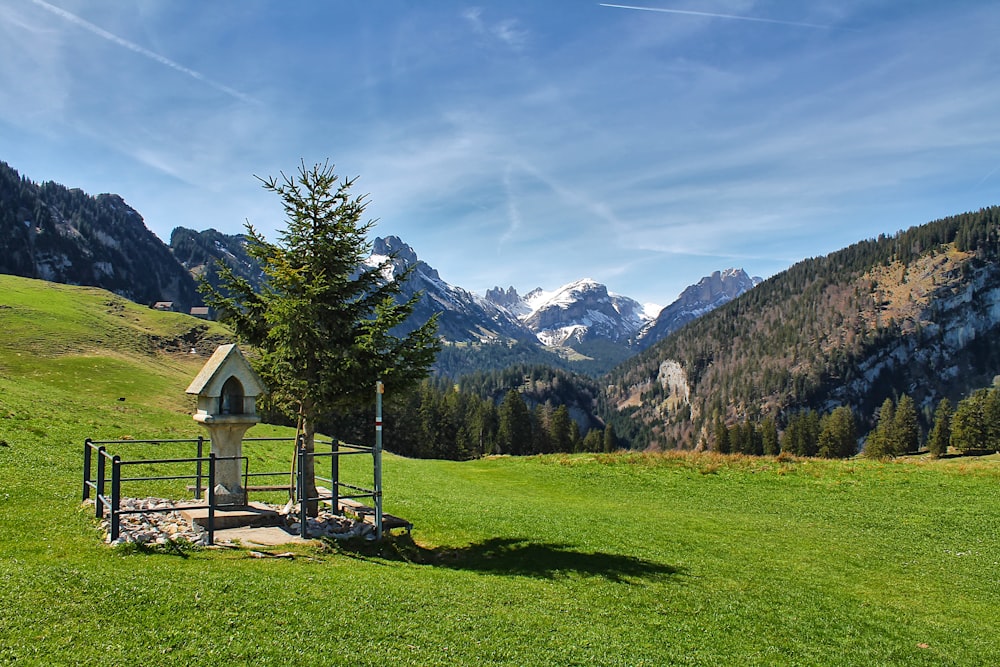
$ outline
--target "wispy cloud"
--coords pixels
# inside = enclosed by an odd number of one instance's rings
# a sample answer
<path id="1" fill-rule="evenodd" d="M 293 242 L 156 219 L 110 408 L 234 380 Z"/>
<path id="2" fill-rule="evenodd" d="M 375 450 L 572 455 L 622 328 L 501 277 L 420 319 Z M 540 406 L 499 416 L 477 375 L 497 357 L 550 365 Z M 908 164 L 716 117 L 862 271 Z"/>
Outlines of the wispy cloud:
<path id="1" fill-rule="evenodd" d="M 462 14 L 463 18 L 470 24 L 475 32 L 482 35 L 486 35 L 498 40 L 515 51 L 521 50 L 525 45 L 528 34 L 516 19 L 507 19 L 489 24 L 483 17 L 483 9 L 476 7 L 465 10 Z"/>
<path id="2" fill-rule="evenodd" d="M 506 197 L 508 226 L 500 239 L 498 246 L 498 251 L 501 246 L 511 239 L 522 226 L 522 217 L 514 194 L 512 179 L 512 169 L 509 164 L 504 172 L 503 183 Z"/>
<path id="3" fill-rule="evenodd" d="M 70 12 L 42 0 L 30 0 L 37 6 L 56 15 L 93 34 L 174 70 L 187 75 L 242 102 L 250 104 L 258 104 L 257 100 L 242 92 L 211 79 L 199 72 L 184 66 L 174 61 L 103 29 Z"/>
<path id="4" fill-rule="evenodd" d="M 764 23 L 820 29 L 833 29 L 835 26 L 817 24 L 805 22 L 790 21 L 757 17 L 717 13 L 667 8 L 662 8 L 600 3 L 598 4 L 603 7 L 674 14 L 737 20 Z"/>

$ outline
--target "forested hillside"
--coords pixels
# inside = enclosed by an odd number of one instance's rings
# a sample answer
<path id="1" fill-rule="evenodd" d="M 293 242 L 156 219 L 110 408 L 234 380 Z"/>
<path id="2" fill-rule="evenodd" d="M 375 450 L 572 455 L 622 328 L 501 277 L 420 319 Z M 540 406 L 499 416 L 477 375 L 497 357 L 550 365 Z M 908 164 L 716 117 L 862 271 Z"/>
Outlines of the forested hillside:
<path id="1" fill-rule="evenodd" d="M 147 229 L 141 216 L 117 195 L 102 194 L 95 197 L 53 182 L 38 184 L 20 175 L 5 163 L 0 162 L 0 273 L 36 278 L 62 283 L 102 287 L 138 303 L 149 305 L 157 301 L 172 301 L 179 311 L 201 302 L 194 281 L 172 256 L 168 247 Z"/>
<path id="2" fill-rule="evenodd" d="M 426 380 L 417 388 L 401 394 L 387 396 L 384 416 L 386 432 L 393 434 L 385 442 L 386 449 L 403 455 L 422 458 L 469 459 L 492 454 L 527 454 L 584 451 L 610 451 L 620 444 L 613 430 L 608 431 L 595 415 L 599 390 L 596 382 L 559 369 L 536 365 L 519 364 L 500 370 L 475 372 L 456 381 L 440 376 Z M 370 411 L 360 410 L 355 413 L 329 415 L 322 428 L 343 440 L 373 444 Z"/>
<path id="3" fill-rule="evenodd" d="M 218 288 L 220 283 L 218 275 L 218 262 L 223 261 L 239 276 L 259 288 L 262 281 L 262 272 L 257 262 L 247 254 L 245 246 L 245 236 L 241 234 L 233 235 L 224 234 L 214 229 L 209 229 L 201 232 L 183 227 L 177 227 L 171 232 L 170 247 L 175 259 L 179 262 L 196 278 L 204 278 L 213 287 Z"/>
<path id="4" fill-rule="evenodd" d="M 781 428 L 796 412 L 809 408 L 829 412 L 841 405 L 850 407 L 861 420 L 862 434 L 873 424 L 876 408 L 886 399 L 908 394 L 915 399 L 925 428 L 936 403 L 944 396 L 955 401 L 973 389 L 989 385 L 1000 369 L 1000 338 L 996 335 L 1000 314 L 1000 206 L 943 219 L 889 236 L 864 241 L 824 257 L 804 260 L 721 308 L 688 325 L 649 350 L 624 363 L 610 375 L 604 406 L 605 417 L 636 446 L 692 447 L 711 444 L 713 436 L 708 425 L 719 419 L 729 424 L 775 418 Z"/>

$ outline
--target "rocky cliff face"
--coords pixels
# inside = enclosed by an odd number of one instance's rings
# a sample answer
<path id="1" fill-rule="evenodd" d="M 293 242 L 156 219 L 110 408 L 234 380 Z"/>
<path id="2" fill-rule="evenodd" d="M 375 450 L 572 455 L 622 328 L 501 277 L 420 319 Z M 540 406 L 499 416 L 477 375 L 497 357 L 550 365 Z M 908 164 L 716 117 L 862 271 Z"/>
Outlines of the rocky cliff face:
<path id="1" fill-rule="evenodd" d="M 521 320 L 545 345 L 564 345 L 600 340 L 627 345 L 648 320 L 641 305 L 630 298 L 610 293 L 606 286 L 589 279 L 584 279 L 563 286 L 551 293 L 534 291 L 526 301 L 531 311 Z"/>
<path id="2" fill-rule="evenodd" d="M 50 182 L 39 185 L 19 176 L 17 172 L 4 163 L 0 163 L 0 272 L 63 283 L 101 287 L 138 303 L 151 304 L 158 301 L 172 301 L 176 310 L 185 310 L 200 301 L 193 279 L 172 256 L 168 247 L 147 228 L 141 216 L 117 195 L 103 194 L 96 197 Z"/>
<path id="3" fill-rule="evenodd" d="M 897 289 L 906 285 L 896 285 L 891 294 L 882 294 L 882 306 L 890 315 L 891 322 L 882 322 L 894 333 L 858 360 L 856 376 L 832 390 L 824 406 L 830 408 L 843 403 L 856 405 L 863 410 L 874 410 L 876 401 L 864 399 L 882 386 L 893 386 L 913 397 L 919 406 L 931 408 L 943 397 L 958 399 L 972 387 L 989 386 L 1000 371 L 1000 266 L 989 262 L 971 270 L 969 263 L 972 259 L 953 256 L 945 260 L 931 258 L 915 264 L 907 273 L 916 276 L 907 282 L 914 289 Z M 923 287 L 933 276 L 931 290 Z"/>

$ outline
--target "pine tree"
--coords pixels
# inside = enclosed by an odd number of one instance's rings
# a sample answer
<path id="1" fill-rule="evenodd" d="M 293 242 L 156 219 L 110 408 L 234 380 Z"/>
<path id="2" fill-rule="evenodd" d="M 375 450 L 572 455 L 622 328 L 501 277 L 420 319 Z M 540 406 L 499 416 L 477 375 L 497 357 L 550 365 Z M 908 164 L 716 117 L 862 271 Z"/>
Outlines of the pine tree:
<path id="1" fill-rule="evenodd" d="M 602 448 L 604 435 L 601 430 L 597 428 L 592 428 L 587 433 L 582 444 L 582 451 L 589 452 L 599 452 Z"/>
<path id="2" fill-rule="evenodd" d="M 928 447 L 931 457 L 938 458 L 946 454 L 951 436 L 951 427 L 952 409 L 950 401 L 945 397 L 939 403 L 934 414 L 934 425 L 932 430 L 928 439 Z"/>
<path id="3" fill-rule="evenodd" d="M 571 424 L 572 420 L 566 405 L 560 405 L 553 411 L 550 424 L 551 439 L 553 444 L 553 451 L 560 452 L 569 452 L 573 451 L 573 440 L 571 430 Z"/>
<path id="4" fill-rule="evenodd" d="M 951 446 L 964 452 L 969 451 L 986 450 L 990 448 L 989 427 L 986 417 L 986 408 L 987 390 L 979 390 L 959 402 L 951 421 Z"/>
<path id="5" fill-rule="evenodd" d="M 760 432 L 762 444 L 762 450 L 764 455 L 773 456 L 779 454 L 779 440 L 777 428 L 775 421 L 773 417 L 768 416 L 761 423 L 760 428 Z"/>
<path id="6" fill-rule="evenodd" d="M 608 424 L 604 430 L 602 446 L 603 451 L 609 453 L 617 450 L 618 446 L 617 438 L 613 424 Z"/>
<path id="7" fill-rule="evenodd" d="M 555 439 L 551 427 L 552 415 L 551 404 L 538 404 L 532 412 L 532 440 L 531 453 L 547 453 L 555 451 Z"/>
<path id="8" fill-rule="evenodd" d="M 909 452 L 917 451 L 920 439 L 920 429 L 917 419 L 917 415 L 913 399 L 905 393 L 899 400 L 895 410 L 893 432 L 894 436 L 892 454 L 897 456 Z"/>
<path id="9" fill-rule="evenodd" d="M 519 455 L 526 453 L 532 441 L 532 427 L 530 413 L 520 393 L 513 389 L 508 391 L 500 405 L 498 415 L 497 449 L 499 453 Z"/>
<path id="10" fill-rule="evenodd" d="M 869 458 L 883 458 L 891 455 L 895 444 L 894 428 L 895 424 L 895 406 L 891 397 L 887 397 L 879 410 L 876 427 L 870 432 L 865 445 L 865 455 Z"/>
<path id="11" fill-rule="evenodd" d="M 439 347 L 434 318 L 400 338 L 391 333 L 408 319 L 417 298 L 399 304 L 400 283 L 383 278 L 388 264 L 367 268 L 363 261 L 371 254 L 367 236 L 375 222 L 361 222 L 367 203 L 363 197 L 350 194 L 354 179 L 340 182 L 329 163 L 307 168 L 303 162 L 296 177 L 261 179 L 264 189 L 281 198 L 288 225 L 273 244 L 247 223 L 247 253 L 258 262 L 264 275 L 264 286 L 259 292 L 224 263 L 219 264 L 220 289 L 201 283 L 207 301 L 233 329 L 240 341 L 255 347 L 255 367 L 271 390 L 270 404 L 297 420 L 308 452 L 314 451 L 314 436 L 318 421 L 326 415 L 370 400 L 376 381 L 381 379 L 389 392 L 400 392 L 425 377 Z M 312 458 L 307 456 L 306 476 L 308 497 L 317 496 Z M 315 515 L 317 503 L 311 502 L 308 510 Z"/>
<path id="12" fill-rule="evenodd" d="M 823 457 L 830 458 L 846 458 L 854 455 L 856 450 L 857 430 L 856 423 L 853 412 L 849 406 L 841 406 L 821 419 L 821 432 L 819 438 L 818 454 Z"/>
<path id="13" fill-rule="evenodd" d="M 714 451 L 724 454 L 730 453 L 730 438 L 729 431 L 724 421 L 721 416 L 716 418 L 714 425 Z"/>

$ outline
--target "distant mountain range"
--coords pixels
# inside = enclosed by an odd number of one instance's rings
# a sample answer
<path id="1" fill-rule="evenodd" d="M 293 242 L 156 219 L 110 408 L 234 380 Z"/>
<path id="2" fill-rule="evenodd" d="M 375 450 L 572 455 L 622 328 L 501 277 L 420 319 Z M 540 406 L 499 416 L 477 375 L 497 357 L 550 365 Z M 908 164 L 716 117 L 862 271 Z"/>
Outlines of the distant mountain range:
<path id="1" fill-rule="evenodd" d="M 196 280 L 203 278 L 218 286 L 218 262 L 224 262 L 240 277 L 257 286 L 262 279 L 260 268 L 246 252 L 244 235 L 227 235 L 212 229 L 200 231 L 179 227 L 173 229 L 168 247 L 146 227 L 140 214 L 116 195 L 104 194 L 94 197 L 55 183 L 35 184 L 4 163 L 0 164 L 0 272 L 58 282 L 99 286 L 142 304 L 169 304 L 171 309 L 185 312 L 201 303 Z M 700 280 L 654 319 L 635 300 L 610 292 L 606 286 L 586 278 L 549 291 L 536 289 L 521 297 L 514 288 L 492 289 L 483 297 L 443 280 L 437 270 L 420 260 L 414 250 L 395 235 L 373 240 L 371 264 L 391 258 L 393 278 L 413 267 L 403 296 L 421 293 L 412 320 L 419 323 L 438 313 L 439 334 L 446 342 L 482 344 L 500 343 L 542 347 L 566 363 L 589 362 L 588 372 L 602 371 L 644 349 L 687 322 L 750 289 L 754 283 L 742 270 L 731 269 Z"/>
<path id="2" fill-rule="evenodd" d="M 678 301 L 662 310 L 659 317 L 653 320 L 636 300 L 609 292 L 607 287 L 590 279 L 581 279 L 548 292 L 538 287 L 521 297 L 514 287 L 489 289 L 484 297 L 445 282 L 437 271 L 419 259 L 415 251 L 396 236 L 375 239 L 370 264 L 377 265 L 391 258 L 393 277 L 399 277 L 407 267 L 413 267 L 409 283 L 403 287 L 407 298 L 418 292 L 422 292 L 413 321 L 422 322 L 433 313 L 439 313 L 439 332 L 446 341 L 464 343 L 535 342 L 565 358 L 599 359 L 608 367 L 644 349 L 693 319 L 752 289 L 761 279 L 751 279 L 741 268 L 717 272 L 685 290 Z"/>
<path id="3" fill-rule="evenodd" d="M 1000 206 L 928 223 L 894 235 L 863 241 L 824 257 L 807 259 L 763 282 L 736 268 L 717 272 L 684 290 L 680 297 L 652 318 L 635 300 L 611 293 L 606 286 L 585 278 L 550 291 L 535 289 L 522 296 L 514 287 L 490 289 L 484 297 L 448 283 L 397 236 L 374 239 L 371 263 L 390 258 L 393 277 L 412 267 L 404 295 L 421 294 L 415 312 L 419 321 L 438 313 L 441 337 L 447 342 L 438 360 L 438 370 L 453 377 L 480 369 L 545 364 L 605 376 L 593 404 L 601 406 L 601 417 L 634 446 L 693 447 L 710 440 L 709 425 L 775 418 L 779 426 L 803 408 L 826 412 L 844 404 L 855 410 L 862 434 L 874 423 L 874 412 L 884 399 L 907 394 L 915 399 L 924 423 L 941 397 L 956 402 L 972 389 L 990 385 L 1000 373 Z M 169 247 L 147 229 L 140 215 L 115 194 L 93 196 L 53 183 L 35 184 L 0 162 L 0 272 L 60 282 L 99 286 L 143 304 L 167 301 L 181 312 L 200 303 L 195 277 L 217 281 L 216 262 L 221 259 L 252 284 L 263 279 L 240 235 L 176 228 Z"/>

